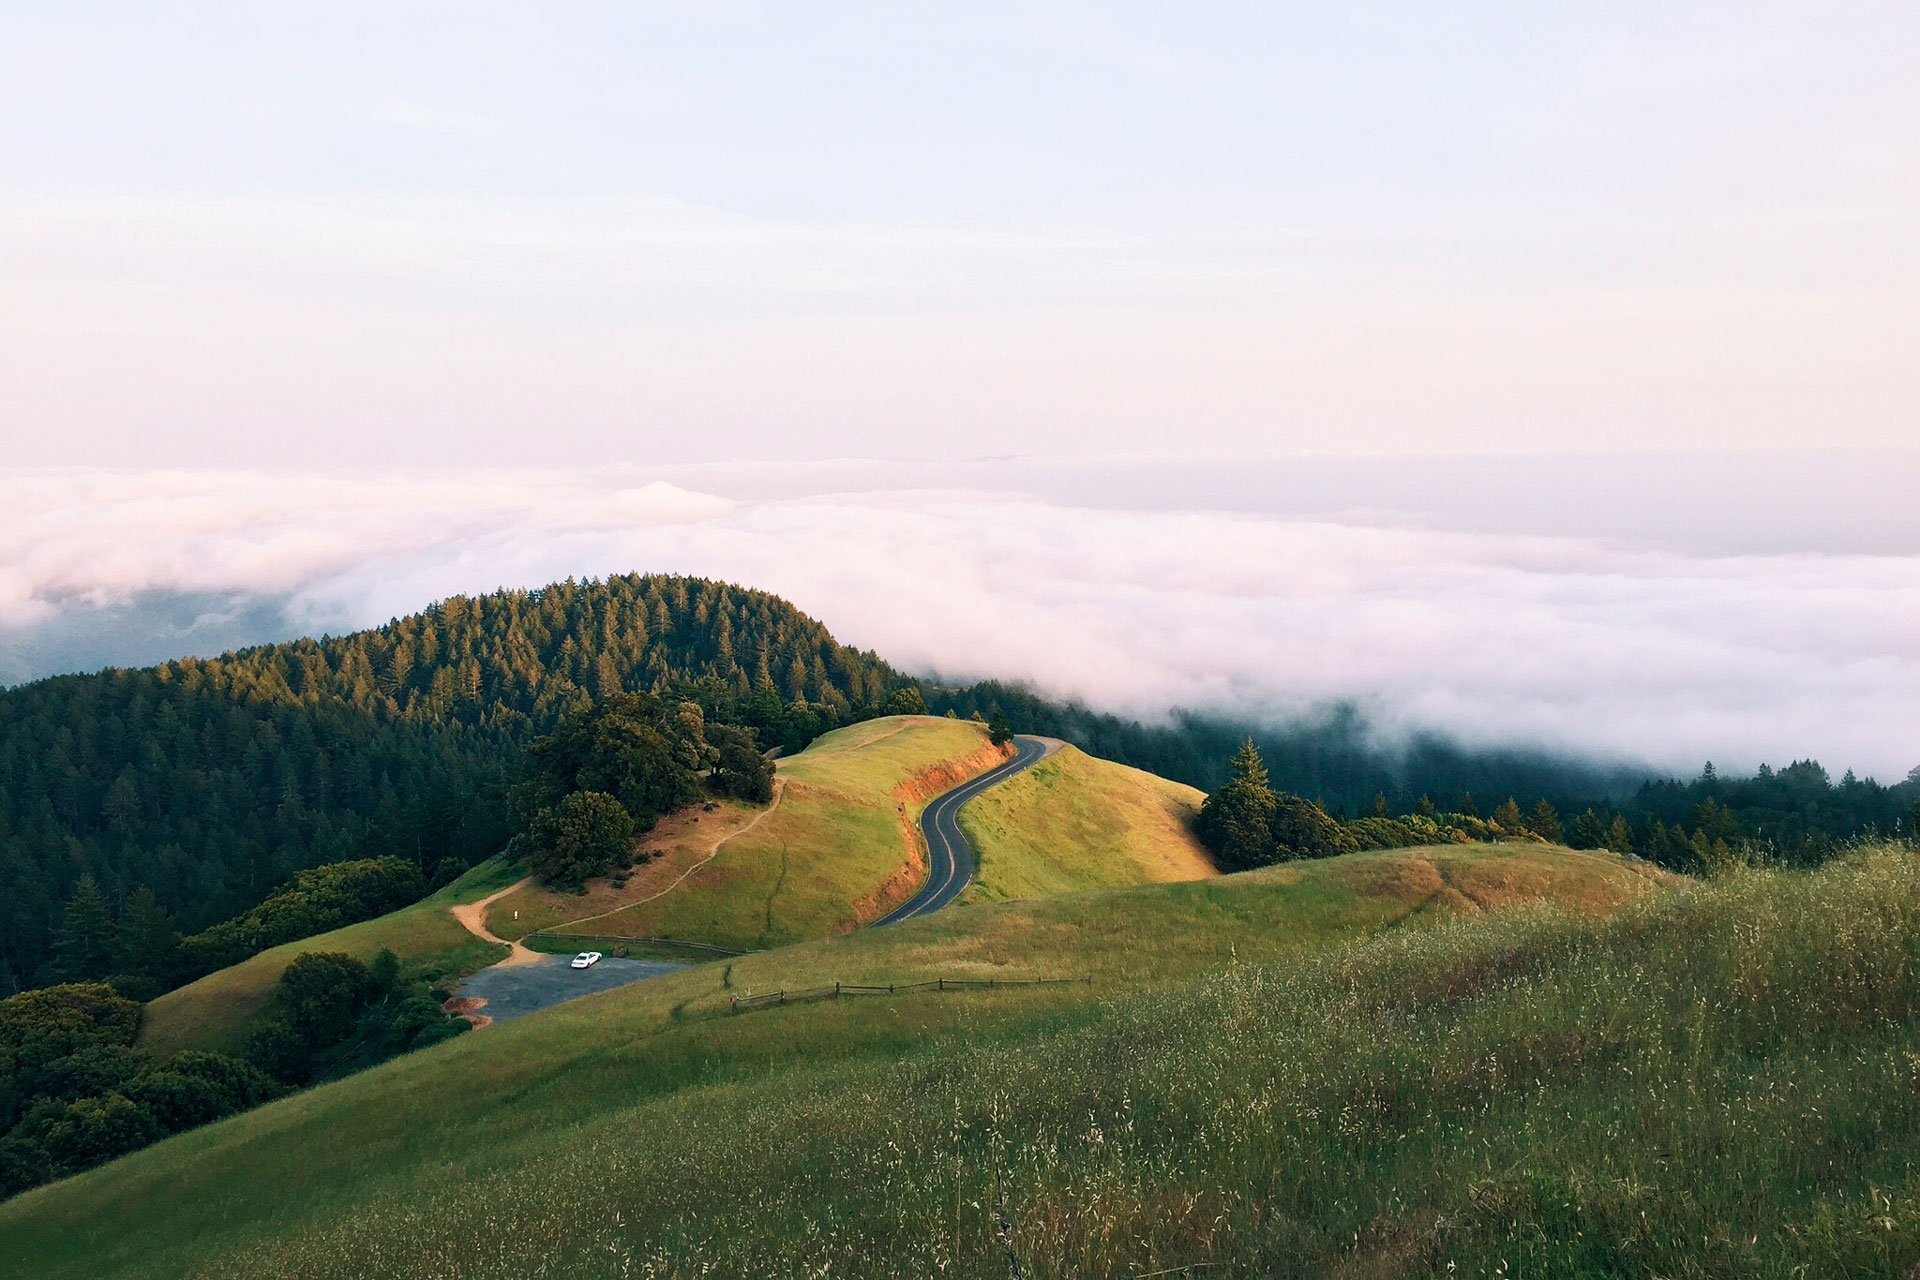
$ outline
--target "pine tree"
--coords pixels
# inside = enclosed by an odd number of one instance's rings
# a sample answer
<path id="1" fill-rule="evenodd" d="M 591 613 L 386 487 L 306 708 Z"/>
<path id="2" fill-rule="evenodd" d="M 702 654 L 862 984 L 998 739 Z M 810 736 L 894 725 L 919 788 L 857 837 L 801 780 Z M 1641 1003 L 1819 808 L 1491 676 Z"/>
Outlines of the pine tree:
<path id="1" fill-rule="evenodd" d="M 1003 710 L 996 706 L 989 721 L 989 739 L 995 745 L 1004 745 L 1010 742 L 1014 735 L 1010 724 Z"/>
<path id="2" fill-rule="evenodd" d="M 128 897 L 121 911 L 118 927 L 118 971 L 160 978 L 170 970 L 177 937 L 170 916 L 161 906 L 152 890 L 144 885 L 135 889 Z"/>
<path id="3" fill-rule="evenodd" d="M 1602 847 L 1606 844 L 1607 830 L 1604 821 L 1594 809 L 1588 808 L 1575 820 L 1573 837 L 1571 843 L 1573 847 L 1581 849 L 1592 849 Z"/>
<path id="4" fill-rule="evenodd" d="M 1458 806 L 1457 812 L 1466 817 L 1479 817 L 1477 805 L 1470 791 L 1463 794 Z"/>
<path id="5" fill-rule="evenodd" d="M 1254 742 L 1249 737 L 1230 760 L 1230 779 L 1204 801 L 1196 822 L 1196 832 L 1223 871 L 1236 871 L 1272 863 L 1279 855 L 1271 827 L 1280 802 L 1268 784 L 1268 775 Z"/>
<path id="6" fill-rule="evenodd" d="M 1525 821 L 1515 799 L 1510 795 L 1494 813 L 1489 821 L 1506 835 L 1517 835 L 1526 830 Z"/>
<path id="7" fill-rule="evenodd" d="M 1270 788 L 1269 776 L 1254 740 L 1249 735 L 1230 759 L 1230 780 L 1234 782 L 1245 782 L 1261 788 Z"/>
<path id="8" fill-rule="evenodd" d="M 1549 843 L 1560 843 L 1564 837 L 1564 830 L 1557 812 L 1548 800 L 1541 798 L 1536 802 L 1525 822 L 1526 828 Z"/>
<path id="9" fill-rule="evenodd" d="M 101 979 L 112 972 L 115 959 L 116 928 L 107 900 L 91 874 L 81 876 L 66 909 L 54 944 L 54 968 L 61 980 L 71 982 Z"/>
<path id="10" fill-rule="evenodd" d="M 1634 853 L 1633 832 L 1624 815 L 1616 814 L 1608 828 L 1604 843 L 1605 847 L 1616 853 L 1625 855 Z"/>
<path id="11" fill-rule="evenodd" d="M 1385 818 L 1389 816 L 1389 808 L 1387 799 L 1384 792 L 1377 792 L 1370 809 L 1369 816 L 1377 818 Z"/>

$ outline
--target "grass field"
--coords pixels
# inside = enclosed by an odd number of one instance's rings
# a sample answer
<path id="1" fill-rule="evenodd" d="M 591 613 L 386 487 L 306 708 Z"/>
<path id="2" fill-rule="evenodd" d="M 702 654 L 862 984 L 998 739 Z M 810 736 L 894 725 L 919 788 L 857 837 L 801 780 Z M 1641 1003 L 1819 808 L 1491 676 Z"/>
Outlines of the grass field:
<path id="1" fill-rule="evenodd" d="M 1203 879 L 1217 874 L 1208 856 L 1190 832 L 1190 822 L 1205 795 L 1197 790 L 1143 771 L 1093 757 L 1066 745 L 1032 768 L 980 794 L 961 809 L 958 821 L 979 856 L 976 878 L 962 896 L 965 902 L 997 901 L 1100 888 Z"/>
<path id="2" fill-rule="evenodd" d="M 851 929 L 875 919 L 914 890 L 925 873 L 913 832 L 925 801 L 997 761 L 983 725 L 934 717 L 889 717 L 853 725 L 821 737 L 805 751 L 778 763 L 783 791 L 777 808 L 750 829 L 726 841 L 717 855 L 665 896 L 560 931 L 680 938 L 746 949 L 764 948 Z"/>
<path id="3" fill-rule="evenodd" d="M 1596 1247 L 1636 1249 L 1756 1221 L 1777 1235 L 1776 1202 L 1703 1186 L 1705 1145 L 1636 1145 L 1676 1107 L 1769 1066 L 1747 1034 L 1732 1057 L 1722 1039 L 1763 990 L 1790 990 L 1853 962 L 1880 1005 L 1828 1003 L 1811 1018 L 1882 1036 L 1887 1000 L 1920 998 L 1920 966 L 1886 975 L 1885 934 L 1914 922 L 1912 874 L 1873 910 L 1864 874 L 1667 893 L 1641 867 L 1532 844 L 1373 853 L 1205 881 L 984 905 L 682 972 L 467 1036 L 165 1143 L 0 1207 L 0 1257 L 29 1260 L 36 1277 L 1009 1275 L 996 1227 L 996 1185 L 1027 1276 L 1106 1276 L 1211 1260 L 1211 1275 L 1426 1274 L 1429 1232 L 1482 1275 L 1516 1237 L 1536 1250 L 1585 1223 Z M 830 1001 L 727 1016 L 727 993 L 845 980 L 956 974 L 1092 974 L 1092 985 Z M 1851 1170 L 1792 1205 L 1796 1225 L 1833 1212 L 1834 1233 L 1858 1237 Z M 1626 1184 L 1567 1184 L 1576 1160 L 1643 1161 Z M 1743 1112 L 1717 1123 L 1743 1178 L 1755 1164 Z M 1850 1141 L 1905 1126 L 1913 1102 L 1887 1122 L 1847 1109 Z M 1636 1245 L 1633 1214 L 1666 1194 L 1678 1206 Z M 1820 1139 L 1827 1121 L 1793 1112 L 1799 1138 Z M 1524 914 L 1540 898 L 1565 903 L 1571 914 Z M 1781 958 L 1793 945 L 1821 953 L 1796 969 Z M 1858 1035 L 1829 1066 L 1849 1071 Z"/>
<path id="4" fill-rule="evenodd" d="M 482 864 L 425 900 L 379 918 L 278 946 L 163 995 L 146 1005 L 138 1046 L 163 1056 L 182 1048 L 233 1050 L 243 1041 L 252 1019 L 266 1007 L 286 966 L 300 954 L 318 951 L 342 952 L 368 961 L 382 948 L 393 950 L 412 974 L 434 969 L 451 979 L 480 969 L 504 956 L 506 949 L 478 940 L 455 921 L 446 910 L 452 904 L 475 901 L 521 877 L 524 873 L 496 859 Z"/>
<path id="5" fill-rule="evenodd" d="M 740 831 L 762 811 L 762 807 L 734 800 L 719 800 L 711 811 L 699 805 L 664 816 L 653 830 L 640 836 L 638 846 L 653 855 L 650 861 L 633 868 L 626 885 L 616 888 L 606 877 L 591 880 L 584 895 L 549 889 L 531 883 L 497 900 L 488 910 L 487 928 L 497 936 L 516 940 L 535 930 L 545 930 L 574 921 L 589 922 L 621 912 L 624 908 L 673 889 L 689 871 L 715 853 L 715 848 Z"/>

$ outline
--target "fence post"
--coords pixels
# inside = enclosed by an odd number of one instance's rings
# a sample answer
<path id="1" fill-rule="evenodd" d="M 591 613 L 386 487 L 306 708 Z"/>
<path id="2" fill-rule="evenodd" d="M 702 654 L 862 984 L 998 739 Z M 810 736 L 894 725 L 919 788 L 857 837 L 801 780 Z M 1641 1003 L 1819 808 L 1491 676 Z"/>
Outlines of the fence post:
<path id="1" fill-rule="evenodd" d="M 834 988 L 834 995 L 836 999 L 840 997 L 841 993 L 841 984 L 837 979 Z"/>
<path id="2" fill-rule="evenodd" d="M 944 978 L 937 979 L 937 989 L 944 992 Z"/>

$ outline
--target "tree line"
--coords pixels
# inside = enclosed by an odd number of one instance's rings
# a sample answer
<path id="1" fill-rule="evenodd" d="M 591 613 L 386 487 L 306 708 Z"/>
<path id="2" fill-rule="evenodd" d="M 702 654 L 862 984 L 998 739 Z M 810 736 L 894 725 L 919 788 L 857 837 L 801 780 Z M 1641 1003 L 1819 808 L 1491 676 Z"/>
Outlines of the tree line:
<path id="1" fill-rule="evenodd" d="M 1315 800 L 1275 787 L 1256 741 L 1248 736 L 1226 761 L 1227 779 L 1206 796 L 1195 822 L 1195 832 L 1223 870 L 1234 871 L 1285 861 L 1359 851 L 1467 841 L 1535 840 L 1640 857 L 1676 872 L 1705 875 L 1744 863 L 1810 867 L 1837 855 L 1852 840 L 1889 837 L 1920 844 L 1920 769 L 1898 786 L 1886 787 L 1848 775 L 1836 786 L 1817 764 L 1804 761 L 1777 772 L 1763 766 L 1752 779 L 1723 780 L 1710 764 L 1691 783 L 1648 781 L 1621 805 L 1597 800 L 1569 820 L 1549 797 L 1539 796 L 1527 807 L 1510 794 L 1485 816 L 1472 792 L 1462 792 L 1448 810 L 1423 793 L 1411 811 L 1393 817 L 1387 794 L 1379 791 L 1359 817 L 1331 814 Z"/>
<path id="2" fill-rule="evenodd" d="M 255 907 L 302 868 L 388 856 L 411 862 L 430 886 L 495 853 L 521 828 L 513 790 L 528 777 L 524 749 L 569 714 L 624 693 L 697 704 L 708 723 L 754 729 L 759 744 L 797 749 L 822 731 L 879 712 L 908 681 L 873 654 L 837 644 L 822 625 L 772 595 L 718 582 L 664 575 L 636 575 L 455 598 L 373 630 L 90 675 L 60 676 L 0 692 L 0 912 L 0 992 L 52 980 L 54 938 L 84 876 L 120 914 L 146 895 L 188 936 Z"/>
<path id="3" fill-rule="evenodd" d="M 139 886 L 116 911 L 92 875 L 83 874 L 67 904 L 54 937 L 50 977 L 65 983 L 105 982 L 123 995 L 143 1001 L 272 947 L 381 916 L 420 899 L 430 887 L 416 865 L 403 858 L 388 856 L 329 864 L 299 872 L 263 902 L 241 914 L 183 938 L 150 888 Z"/>

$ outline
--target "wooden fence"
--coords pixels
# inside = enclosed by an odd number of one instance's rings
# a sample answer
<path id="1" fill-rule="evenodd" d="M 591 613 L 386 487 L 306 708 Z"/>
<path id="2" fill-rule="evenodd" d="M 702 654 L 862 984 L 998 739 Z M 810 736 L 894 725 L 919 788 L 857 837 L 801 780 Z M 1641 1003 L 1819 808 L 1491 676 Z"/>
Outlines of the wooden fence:
<path id="1" fill-rule="evenodd" d="M 982 990 L 1026 986 L 1092 983 L 1091 976 L 1075 978 L 1000 979 L 942 978 L 905 983 L 873 984 L 836 983 L 817 987 L 791 990 L 783 989 L 759 994 L 730 996 L 730 1009 L 737 1012 L 781 1004 L 865 995 L 892 995 L 919 991 Z"/>

